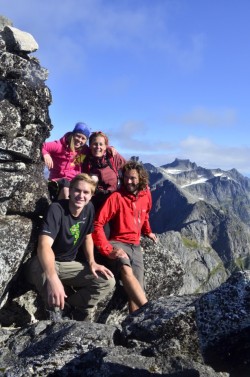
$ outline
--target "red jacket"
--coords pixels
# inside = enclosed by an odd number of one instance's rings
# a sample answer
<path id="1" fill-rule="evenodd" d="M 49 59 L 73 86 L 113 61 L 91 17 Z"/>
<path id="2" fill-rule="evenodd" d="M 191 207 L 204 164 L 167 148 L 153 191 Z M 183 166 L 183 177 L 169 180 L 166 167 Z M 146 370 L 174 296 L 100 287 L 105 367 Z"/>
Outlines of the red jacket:
<path id="1" fill-rule="evenodd" d="M 149 214 L 152 204 L 151 194 L 149 189 L 141 191 L 135 196 L 135 195 L 128 193 L 124 188 L 119 191 L 115 192 L 108 197 L 103 206 L 97 214 L 94 224 L 94 231 L 92 234 L 95 245 L 102 254 L 107 256 L 112 251 L 113 247 L 107 239 L 104 232 L 103 227 L 107 222 L 110 222 L 110 240 L 126 243 L 130 243 L 136 245 L 140 245 L 140 238 L 141 234 L 147 235 L 152 232 L 149 222 Z"/>
<path id="2" fill-rule="evenodd" d="M 67 133 L 59 140 L 44 143 L 42 149 L 42 155 L 49 154 L 53 161 L 53 167 L 50 171 L 49 178 L 51 180 L 57 180 L 61 178 L 65 178 L 70 180 L 78 174 L 81 173 L 82 164 L 85 158 L 90 152 L 89 148 L 86 144 L 78 151 L 72 152 L 68 143 L 68 137 L 71 133 Z"/>

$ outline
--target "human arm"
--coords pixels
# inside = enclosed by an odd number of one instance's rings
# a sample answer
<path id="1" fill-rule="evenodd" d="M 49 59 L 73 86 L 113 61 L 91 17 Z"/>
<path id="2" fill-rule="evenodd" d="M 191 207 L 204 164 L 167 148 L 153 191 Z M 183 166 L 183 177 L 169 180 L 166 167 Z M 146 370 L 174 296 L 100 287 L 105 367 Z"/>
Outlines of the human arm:
<path id="1" fill-rule="evenodd" d="M 83 248 L 85 256 L 89 264 L 91 271 L 96 278 L 98 278 L 97 272 L 101 273 L 108 279 L 113 276 L 112 272 L 104 266 L 97 263 L 96 262 L 94 258 L 94 254 L 93 249 L 94 251 L 94 245 L 93 241 L 92 236 L 91 234 L 87 234 L 83 242 Z"/>
<path id="2" fill-rule="evenodd" d="M 58 153 L 60 149 L 60 145 L 59 141 L 53 141 L 51 142 L 47 142 L 43 143 L 42 150 L 42 154 L 45 164 L 48 168 L 48 169 L 52 169 L 53 167 L 53 159 L 52 157 L 54 153 Z"/>
<path id="3" fill-rule="evenodd" d="M 147 236 L 147 237 L 151 239 L 156 243 L 158 242 L 157 236 L 153 233 L 151 232 L 145 236 Z"/>
<path id="4" fill-rule="evenodd" d="M 97 213 L 94 223 L 94 230 L 92 234 L 94 243 L 99 252 L 105 256 L 108 256 L 113 249 L 113 247 L 106 237 L 104 230 L 104 225 L 108 223 L 114 216 L 117 211 L 117 206 L 118 202 L 117 191 L 108 197 L 105 202 L 101 208 Z"/>
<path id="5" fill-rule="evenodd" d="M 151 193 L 149 189 L 147 189 L 146 192 L 147 197 L 148 201 L 148 207 L 143 225 L 142 226 L 142 233 L 147 237 L 151 239 L 152 239 L 156 244 L 158 240 L 155 234 L 152 232 L 151 227 L 149 221 L 149 213 L 151 209 L 152 205 L 152 198 Z"/>
<path id="6" fill-rule="evenodd" d="M 122 248 L 118 248 L 114 246 L 112 251 L 106 256 L 110 259 L 124 258 L 129 259 L 128 255 L 127 254 Z"/>
<path id="7" fill-rule="evenodd" d="M 53 168 L 53 161 L 50 155 L 49 154 L 45 154 L 43 157 L 44 161 L 46 166 L 49 170 Z"/>
<path id="8" fill-rule="evenodd" d="M 45 235 L 40 235 L 38 241 L 38 247 L 37 252 L 38 258 L 46 277 L 47 285 L 47 300 L 49 306 L 54 306 L 58 307 L 62 309 L 64 308 L 64 304 L 66 296 L 63 285 L 60 280 L 56 271 L 55 266 L 55 256 L 52 247 L 54 241 L 52 237 Z"/>
<path id="9" fill-rule="evenodd" d="M 118 153 L 116 149 L 114 149 L 116 148 L 112 146 L 108 146 L 107 149 L 107 150 L 112 157 L 113 155 L 113 157 Z"/>

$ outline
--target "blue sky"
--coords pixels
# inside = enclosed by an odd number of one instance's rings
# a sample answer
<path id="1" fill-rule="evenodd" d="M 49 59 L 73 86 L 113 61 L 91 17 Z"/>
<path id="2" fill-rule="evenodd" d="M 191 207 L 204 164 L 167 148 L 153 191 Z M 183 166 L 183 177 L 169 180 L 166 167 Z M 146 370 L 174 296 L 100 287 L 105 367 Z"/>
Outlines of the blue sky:
<path id="1" fill-rule="evenodd" d="M 150 162 L 156 166 L 172 162 L 176 157 L 186 159 L 208 168 L 237 169 L 244 175 L 250 176 L 249 156 L 250 152 L 249 127 L 250 113 L 250 42 L 250 2 L 246 0 L 59 0 L 14 0 L 1 0 L 1 14 L 10 19 L 15 27 L 32 34 L 40 48 L 34 55 L 38 57 L 42 66 L 49 70 L 49 78 L 46 82 L 52 93 L 53 103 L 50 107 L 50 115 L 53 125 L 50 140 L 58 139 L 66 132 L 72 130 L 76 122 L 85 121 L 93 131 L 102 130 L 109 136 L 110 142 L 126 159 L 135 154 L 144 162 Z"/>

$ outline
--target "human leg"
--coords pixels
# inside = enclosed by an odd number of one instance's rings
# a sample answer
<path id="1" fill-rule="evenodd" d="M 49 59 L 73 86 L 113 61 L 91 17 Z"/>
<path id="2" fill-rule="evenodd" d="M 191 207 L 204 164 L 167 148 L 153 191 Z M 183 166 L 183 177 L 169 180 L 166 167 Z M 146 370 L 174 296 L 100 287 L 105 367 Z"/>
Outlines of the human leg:
<path id="1" fill-rule="evenodd" d="M 140 246 L 135 245 L 131 245 L 131 252 L 132 250 L 131 259 L 131 265 L 133 272 L 135 276 L 139 282 L 143 290 L 145 290 L 144 279 L 144 267 L 143 254 Z"/>
<path id="2" fill-rule="evenodd" d="M 62 320 L 62 314 L 59 308 L 57 307 L 49 307 L 48 303 L 48 299 L 46 281 L 46 277 L 43 270 L 39 260 L 37 256 L 34 256 L 28 263 L 26 267 L 25 275 L 27 280 L 30 284 L 34 285 L 38 292 L 41 296 L 44 303 L 44 306 L 46 314 L 46 318 L 51 320 L 54 321 L 58 321 Z M 58 274 L 58 269 L 56 265 L 55 266 L 57 272 Z"/>
<path id="3" fill-rule="evenodd" d="M 26 268 L 26 278 L 29 283 L 35 286 L 37 290 L 42 297 L 47 307 L 47 292 L 46 281 L 46 277 L 39 260 L 37 256 L 34 256 L 28 263 L 27 267 Z M 58 269 L 56 265 L 55 266 L 55 267 L 58 274 Z"/>
<path id="4" fill-rule="evenodd" d="M 85 315 L 91 312 L 91 311 L 97 304 L 100 300 L 105 298 L 108 294 L 114 287 L 116 281 L 112 278 L 108 279 L 101 275 L 99 275 L 97 279 L 92 273 L 88 265 L 75 261 L 70 262 L 64 262 L 60 264 L 59 269 L 59 276 L 64 285 L 70 286 L 74 287 L 76 291 L 69 298 L 68 296 L 67 302 L 72 306 L 77 309 Z"/>
<path id="5" fill-rule="evenodd" d="M 129 306 L 129 311 L 132 312 L 138 309 L 147 302 L 147 299 L 141 285 L 135 276 L 133 272 L 131 267 L 127 265 L 123 265 L 121 268 L 121 277 L 123 285 L 124 288 L 128 296 Z"/>
<path id="6" fill-rule="evenodd" d="M 63 179 L 58 180 L 59 188 L 59 192 L 57 200 L 64 199 L 68 199 L 69 197 L 69 191 L 70 181 L 65 178 L 61 178 Z"/>
<path id="7" fill-rule="evenodd" d="M 58 200 L 64 199 L 68 199 L 69 197 L 69 188 L 67 187 L 62 187 L 62 188 L 59 193 L 58 198 Z"/>
<path id="8" fill-rule="evenodd" d="M 147 302 L 144 290 L 144 270 L 143 257 L 142 252 L 140 246 L 111 241 L 112 245 L 123 249 L 128 255 L 129 259 L 121 258 L 114 261 L 113 262 L 115 270 L 114 273 L 117 277 L 118 271 L 123 284 L 123 286 L 128 296 L 129 311 L 132 312 L 136 310 Z"/>

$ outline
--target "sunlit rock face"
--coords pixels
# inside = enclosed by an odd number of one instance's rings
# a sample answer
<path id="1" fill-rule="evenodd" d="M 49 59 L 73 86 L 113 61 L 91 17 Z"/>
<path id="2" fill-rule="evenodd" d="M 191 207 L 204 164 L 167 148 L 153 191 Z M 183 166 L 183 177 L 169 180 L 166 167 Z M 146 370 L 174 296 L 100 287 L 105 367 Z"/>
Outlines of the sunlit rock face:
<path id="1" fill-rule="evenodd" d="M 5 293 L 8 293 L 11 283 L 23 261 L 34 249 L 36 232 L 39 218 L 43 213 L 48 203 L 47 186 L 43 176 L 43 163 L 41 159 L 41 145 L 48 136 L 52 127 L 48 109 L 52 99 L 50 91 L 45 83 L 48 77 L 48 71 L 42 67 L 37 59 L 29 54 L 37 50 L 38 45 L 32 35 L 14 28 L 8 20 L 1 17 L 0 22 L 0 178 L 1 182 L 0 189 L 0 230 L 1 240 L 0 249 L 1 287 L 0 291 L 1 301 L 4 301 Z"/>

